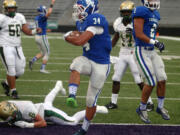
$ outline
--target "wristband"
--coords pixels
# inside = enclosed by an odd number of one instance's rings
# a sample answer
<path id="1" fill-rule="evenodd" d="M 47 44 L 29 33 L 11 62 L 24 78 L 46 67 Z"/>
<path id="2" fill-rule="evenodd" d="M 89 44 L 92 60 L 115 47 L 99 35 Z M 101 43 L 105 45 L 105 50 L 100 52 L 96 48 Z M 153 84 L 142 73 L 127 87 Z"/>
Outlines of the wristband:
<path id="1" fill-rule="evenodd" d="M 35 29 L 32 30 L 32 35 L 33 35 L 37 34 L 37 30 Z"/>
<path id="2" fill-rule="evenodd" d="M 153 44 L 154 45 L 155 44 L 155 40 L 151 39 L 150 38 L 149 44 Z"/>
<path id="3" fill-rule="evenodd" d="M 50 4 L 50 8 L 53 8 L 54 5 L 52 4 Z"/>

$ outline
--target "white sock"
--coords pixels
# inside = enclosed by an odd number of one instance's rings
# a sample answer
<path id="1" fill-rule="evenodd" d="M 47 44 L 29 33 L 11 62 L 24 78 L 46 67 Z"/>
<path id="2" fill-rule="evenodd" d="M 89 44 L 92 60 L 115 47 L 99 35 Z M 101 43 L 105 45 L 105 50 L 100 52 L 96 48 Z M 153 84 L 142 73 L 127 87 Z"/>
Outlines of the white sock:
<path id="1" fill-rule="evenodd" d="M 78 86 L 77 84 L 69 84 L 69 94 L 72 95 L 70 94 L 75 95 L 76 95 Z"/>
<path id="2" fill-rule="evenodd" d="M 75 123 L 77 124 L 82 120 L 85 118 L 85 110 L 81 111 L 80 111 L 74 114 L 73 116 L 75 119 Z"/>
<path id="3" fill-rule="evenodd" d="M 152 103 L 153 105 L 153 102 L 151 97 L 151 95 L 148 99 L 147 103 Z"/>
<path id="4" fill-rule="evenodd" d="M 111 101 L 112 103 L 117 104 L 118 94 L 112 94 Z"/>
<path id="5" fill-rule="evenodd" d="M 164 105 L 164 97 L 158 97 L 158 108 L 162 109 Z"/>
<path id="6" fill-rule="evenodd" d="M 83 122 L 82 129 L 86 131 L 87 131 L 90 125 L 90 121 L 85 118 L 87 117 L 85 117 Z"/>

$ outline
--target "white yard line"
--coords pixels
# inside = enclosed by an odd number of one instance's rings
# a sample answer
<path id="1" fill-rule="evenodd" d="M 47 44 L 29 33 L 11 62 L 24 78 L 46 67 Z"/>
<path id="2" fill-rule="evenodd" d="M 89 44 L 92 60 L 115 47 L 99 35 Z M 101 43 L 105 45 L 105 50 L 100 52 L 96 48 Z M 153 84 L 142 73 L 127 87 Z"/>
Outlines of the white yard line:
<path id="1" fill-rule="evenodd" d="M 27 95 L 21 94 L 23 95 L 18 95 L 22 97 L 28 97 L 39 98 L 43 98 L 47 95 Z M 118 99 L 131 100 L 140 100 L 140 97 L 118 97 Z M 165 98 L 165 100 L 174 101 L 180 101 L 180 98 Z M 105 99 L 109 99 L 112 97 L 106 97 L 100 96 L 98 98 Z M 84 99 L 87 97 L 85 96 L 75 96 L 78 98 Z M 55 96 L 58 98 L 67 98 L 67 96 Z M 6 97 L 6 95 L 0 95 L 0 97 Z M 153 100 L 157 100 L 157 98 L 152 98 Z"/>

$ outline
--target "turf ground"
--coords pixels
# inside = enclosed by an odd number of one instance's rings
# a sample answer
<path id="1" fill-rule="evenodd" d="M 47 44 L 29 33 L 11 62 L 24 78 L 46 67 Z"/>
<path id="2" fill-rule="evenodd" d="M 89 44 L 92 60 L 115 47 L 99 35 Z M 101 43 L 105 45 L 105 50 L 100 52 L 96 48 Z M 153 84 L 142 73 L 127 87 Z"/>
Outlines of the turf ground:
<path id="1" fill-rule="evenodd" d="M 38 61 L 34 66 L 32 72 L 28 68 L 28 62 L 38 51 L 37 45 L 35 43 L 34 38 L 28 38 L 23 36 L 22 41 L 24 54 L 26 58 L 26 69 L 25 74 L 21 78 L 17 80 L 17 85 L 16 87 L 19 93 L 21 100 L 31 100 L 36 103 L 39 102 L 43 102 L 45 96 L 54 86 L 57 80 L 62 80 L 66 89 L 67 89 L 69 76 L 69 66 L 73 59 L 74 58 L 82 54 L 82 48 L 73 46 L 69 44 L 62 40 L 62 34 L 49 34 L 49 41 L 51 45 L 51 53 L 50 57 L 49 62 L 46 69 L 52 73 L 50 74 L 43 74 L 39 72 L 41 61 Z M 180 41 L 171 40 L 165 39 L 159 39 L 164 42 L 166 46 L 166 50 L 161 54 L 165 58 L 164 60 L 166 71 L 168 77 L 167 86 L 165 106 L 168 110 L 171 116 L 171 120 L 167 121 L 163 120 L 155 111 L 149 113 L 149 117 L 152 124 L 161 124 L 176 125 L 180 123 L 180 60 L 178 59 L 180 56 Z M 125 124 L 130 123 L 143 124 L 140 119 L 137 115 L 135 111 L 139 104 L 140 100 L 140 91 L 134 82 L 131 74 L 129 69 L 128 69 L 122 80 L 121 90 L 119 94 L 118 105 L 119 108 L 116 110 L 110 110 L 108 115 L 99 115 L 98 113 L 92 123 L 110 123 L 117 124 L 121 123 Z M 81 76 L 81 83 L 77 94 L 78 108 L 73 109 L 66 106 L 65 101 L 67 96 L 58 95 L 53 105 L 67 112 L 70 116 L 76 112 L 85 108 L 85 99 L 88 83 L 88 77 L 84 76 Z M 112 81 L 111 80 L 113 73 L 113 68 L 112 66 L 110 74 L 105 84 L 101 94 L 98 100 L 98 105 L 104 105 L 110 102 Z M 4 68 L 0 62 L 0 81 L 4 80 L 6 76 L 5 75 L 6 73 Z M 0 87 L 0 101 L 11 99 L 8 97 L 4 96 L 2 87 Z M 119 45 L 112 49 L 112 56 L 117 56 L 119 52 Z M 155 88 L 152 94 L 153 101 L 155 104 L 155 108 L 157 107 L 156 90 Z"/>

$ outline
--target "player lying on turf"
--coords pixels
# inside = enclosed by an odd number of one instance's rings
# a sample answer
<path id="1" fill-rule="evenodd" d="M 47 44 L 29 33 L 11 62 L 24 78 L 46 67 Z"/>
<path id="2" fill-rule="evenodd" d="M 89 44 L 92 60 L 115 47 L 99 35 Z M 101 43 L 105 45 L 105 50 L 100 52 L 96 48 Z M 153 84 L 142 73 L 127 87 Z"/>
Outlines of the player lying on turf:
<path id="1" fill-rule="evenodd" d="M 12 101 L 14 100 L 4 101 L 0 102 L 0 118 L 7 122 L 11 125 L 14 125 L 23 128 L 34 128 L 43 127 L 47 126 L 47 122 L 51 122 L 55 124 L 66 125 L 77 125 L 80 121 L 84 119 L 85 115 L 85 110 L 77 112 L 73 116 L 69 116 L 64 112 L 61 110 L 57 108 L 53 107 L 53 102 L 58 92 L 61 92 L 61 94 L 65 95 L 66 93 L 65 89 L 63 88 L 62 81 L 57 81 L 55 86 L 51 91 L 45 98 L 44 102 L 35 104 L 31 101 Z M 96 112 L 99 113 L 108 113 L 108 111 L 105 107 L 101 106 L 98 106 Z"/>

